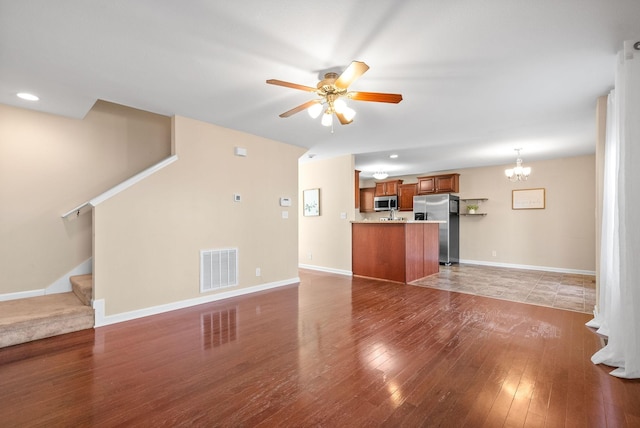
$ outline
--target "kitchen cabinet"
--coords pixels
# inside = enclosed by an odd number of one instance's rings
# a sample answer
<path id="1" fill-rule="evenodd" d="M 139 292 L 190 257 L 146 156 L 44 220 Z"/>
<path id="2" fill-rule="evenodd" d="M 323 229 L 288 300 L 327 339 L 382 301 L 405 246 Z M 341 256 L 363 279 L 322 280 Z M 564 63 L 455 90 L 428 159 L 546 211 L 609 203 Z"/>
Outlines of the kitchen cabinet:
<path id="1" fill-rule="evenodd" d="M 360 208 L 360 187 L 359 180 L 360 172 L 362 171 L 356 170 L 355 171 L 354 175 L 355 189 L 355 208 L 358 209 Z"/>
<path id="2" fill-rule="evenodd" d="M 363 188 L 359 189 L 360 201 L 360 212 L 375 212 L 374 206 L 374 202 L 375 188 Z"/>
<path id="3" fill-rule="evenodd" d="M 413 198 L 417 192 L 417 184 L 413 184 L 403 184 L 399 185 L 398 190 L 398 201 L 399 211 L 413 211 Z"/>
<path id="4" fill-rule="evenodd" d="M 459 193 L 459 174 L 454 173 L 452 174 L 448 174 L 431 176 L 417 177 L 418 181 L 417 188 L 417 194 L 421 195 L 424 194 L 451 193 Z"/>
<path id="5" fill-rule="evenodd" d="M 439 222 L 370 222 L 352 222 L 352 267 L 353 275 L 407 283 L 439 272 Z"/>
<path id="6" fill-rule="evenodd" d="M 375 190 L 375 196 L 393 196 L 398 195 L 398 188 L 400 184 L 402 184 L 403 180 L 389 180 L 391 181 L 380 182 L 376 183 Z"/>

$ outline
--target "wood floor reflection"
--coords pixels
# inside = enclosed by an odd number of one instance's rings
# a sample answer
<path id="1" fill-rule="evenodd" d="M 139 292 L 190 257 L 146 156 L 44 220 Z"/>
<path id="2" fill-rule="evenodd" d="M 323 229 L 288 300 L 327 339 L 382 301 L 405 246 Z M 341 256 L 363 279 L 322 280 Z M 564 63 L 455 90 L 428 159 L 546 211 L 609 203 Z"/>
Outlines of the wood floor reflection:
<path id="1" fill-rule="evenodd" d="M 439 426 L 452 427 L 549 426 L 609 427 L 640 426 L 640 383 L 609 376 L 610 368 L 592 365 L 589 357 L 602 346 L 600 338 L 583 325 L 591 316 L 582 313 L 415 286 L 301 270 L 301 284 L 109 326 L 0 349 L 0 413 L 3 426 L 219 426 L 306 427 Z"/>

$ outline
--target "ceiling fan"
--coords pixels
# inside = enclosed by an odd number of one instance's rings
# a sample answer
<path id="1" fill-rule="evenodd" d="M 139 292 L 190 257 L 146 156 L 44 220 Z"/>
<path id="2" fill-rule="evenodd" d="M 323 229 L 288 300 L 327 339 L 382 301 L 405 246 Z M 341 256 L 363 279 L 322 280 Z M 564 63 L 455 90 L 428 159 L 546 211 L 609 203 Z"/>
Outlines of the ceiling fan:
<path id="1" fill-rule="evenodd" d="M 286 118 L 306 109 L 312 117 L 317 118 L 324 108 L 322 124 L 326 126 L 332 126 L 334 113 L 342 125 L 351 123 L 355 115 L 355 111 L 347 106 L 343 99 L 344 98 L 360 101 L 395 103 L 402 101 L 402 95 L 386 93 L 353 91 L 349 91 L 348 87 L 368 70 L 369 66 L 363 62 L 353 61 L 340 75 L 334 72 L 329 72 L 324 75 L 324 79 L 317 84 L 316 88 L 275 79 L 270 79 L 265 82 L 267 83 L 315 93 L 321 98 L 309 101 L 279 115 L 280 117 Z"/>

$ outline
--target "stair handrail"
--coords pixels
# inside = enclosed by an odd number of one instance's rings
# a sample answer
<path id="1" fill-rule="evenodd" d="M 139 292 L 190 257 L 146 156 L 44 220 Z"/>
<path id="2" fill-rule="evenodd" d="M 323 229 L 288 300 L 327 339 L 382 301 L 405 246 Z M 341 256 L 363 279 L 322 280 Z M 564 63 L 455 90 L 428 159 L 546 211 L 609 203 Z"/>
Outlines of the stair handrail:
<path id="1" fill-rule="evenodd" d="M 62 219 L 68 219 L 75 215 L 76 217 L 126 189 L 167 166 L 178 160 L 178 155 L 173 155 L 146 169 L 124 181 L 95 197 L 83 203 L 61 215 Z"/>

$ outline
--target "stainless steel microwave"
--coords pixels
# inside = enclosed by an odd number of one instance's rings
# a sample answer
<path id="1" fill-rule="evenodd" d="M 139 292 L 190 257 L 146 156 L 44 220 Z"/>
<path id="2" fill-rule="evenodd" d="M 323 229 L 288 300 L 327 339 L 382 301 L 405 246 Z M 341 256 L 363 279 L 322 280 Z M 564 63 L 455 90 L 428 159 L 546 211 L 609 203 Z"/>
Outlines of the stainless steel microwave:
<path id="1" fill-rule="evenodd" d="M 397 210 L 398 208 L 397 196 L 379 196 L 374 198 L 374 211 L 389 211 L 393 209 Z"/>

